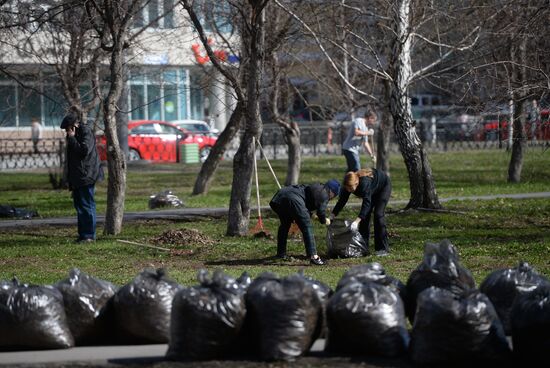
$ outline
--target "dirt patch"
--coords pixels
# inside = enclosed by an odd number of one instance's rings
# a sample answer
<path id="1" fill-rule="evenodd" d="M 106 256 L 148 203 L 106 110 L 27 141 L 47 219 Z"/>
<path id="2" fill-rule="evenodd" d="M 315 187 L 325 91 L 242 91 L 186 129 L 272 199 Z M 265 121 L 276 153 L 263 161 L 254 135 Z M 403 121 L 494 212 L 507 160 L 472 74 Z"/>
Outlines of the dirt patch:
<path id="1" fill-rule="evenodd" d="M 169 245 L 185 247 L 190 246 L 208 247 L 214 244 L 214 241 L 208 236 L 195 229 L 190 229 L 182 228 L 184 229 L 172 230 L 168 230 L 164 232 L 160 235 L 156 237 L 151 238 L 150 241 L 152 244 L 161 245 Z"/>

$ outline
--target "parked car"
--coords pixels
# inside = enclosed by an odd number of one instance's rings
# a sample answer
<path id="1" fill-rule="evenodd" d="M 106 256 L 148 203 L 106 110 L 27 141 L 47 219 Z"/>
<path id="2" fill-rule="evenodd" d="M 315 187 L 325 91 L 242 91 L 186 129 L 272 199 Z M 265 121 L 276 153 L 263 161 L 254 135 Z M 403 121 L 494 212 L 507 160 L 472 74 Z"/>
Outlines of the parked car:
<path id="1" fill-rule="evenodd" d="M 167 122 L 151 120 L 140 120 L 128 122 L 128 144 L 129 150 L 128 161 L 145 160 L 156 162 L 177 162 L 179 157 L 179 145 L 194 143 L 198 144 L 199 148 L 199 153 L 201 162 L 205 161 L 217 138 L 194 134 Z M 97 137 L 97 145 L 101 160 L 105 161 L 107 158 L 106 143 L 106 136 L 102 135 Z"/>
<path id="2" fill-rule="evenodd" d="M 219 135 L 219 129 L 211 128 L 207 122 L 200 120 L 174 120 L 169 122 L 175 125 L 197 135 L 203 135 L 207 136 L 216 137 Z"/>

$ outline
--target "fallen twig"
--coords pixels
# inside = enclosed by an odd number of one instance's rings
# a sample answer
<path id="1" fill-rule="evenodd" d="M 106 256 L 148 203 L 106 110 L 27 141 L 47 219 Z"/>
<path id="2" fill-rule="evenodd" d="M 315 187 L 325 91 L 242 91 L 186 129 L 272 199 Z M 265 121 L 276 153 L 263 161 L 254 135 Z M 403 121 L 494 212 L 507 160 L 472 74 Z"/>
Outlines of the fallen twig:
<path id="1" fill-rule="evenodd" d="M 172 249 L 161 247 L 155 246 L 147 244 L 131 241 L 119 239 L 117 239 L 118 242 L 135 245 L 151 248 L 168 252 L 172 251 L 170 250 Z"/>

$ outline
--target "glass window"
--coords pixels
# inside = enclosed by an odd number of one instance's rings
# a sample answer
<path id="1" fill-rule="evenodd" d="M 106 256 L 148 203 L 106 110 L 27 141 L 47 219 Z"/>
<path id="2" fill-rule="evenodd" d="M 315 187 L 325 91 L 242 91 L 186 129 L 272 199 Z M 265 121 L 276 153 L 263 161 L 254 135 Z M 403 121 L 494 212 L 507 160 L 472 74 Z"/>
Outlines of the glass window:
<path id="1" fill-rule="evenodd" d="M 161 120 L 161 90 L 160 86 L 156 85 L 148 85 L 147 87 L 148 99 L 147 104 L 148 102 L 148 119 L 153 120 Z"/>
<path id="2" fill-rule="evenodd" d="M 154 124 L 143 124 L 133 128 L 130 132 L 130 134 L 158 134 L 157 130 L 155 128 Z"/>
<path id="3" fill-rule="evenodd" d="M 130 85 L 131 114 L 131 120 L 140 120 L 145 119 L 145 91 L 143 85 Z"/>
<path id="4" fill-rule="evenodd" d="M 438 106 L 440 105 L 440 101 L 438 97 L 432 97 L 432 105 L 434 106 Z"/>
<path id="5" fill-rule="evenodd" d="M 430 105 L 430 101 L 429 97 L 422 97 L 421 102 L 422 100 L 422 106 L 426 106 Z"/>
<path id="6" fill-rule="evenodd" d="M 175 28 L 174 17 L 174 12 L 173 10 L 171 11 L 165 15 L 164 20 L 164 28 Z M 168 9 L 173 9 L 174 7 L 174 0 L 164 0 L 164 9 L 165 13 Z"/>
<path id="7" fill-rule="evenodd" d="M 66 109 L 68 105 L 65 101 L 65 99 L 61 91 L 61 86 L 55 85 L 46 85 L 44 88 L 44 118 L 46 126 L 51 126 L 58 127 L 65 114 Z"/>
<path id="8" fill-rule="evenodd" d="M 39 92 L 32 89 L 28 89 L 20 87 L 18 90 L 19 92 L 19 126 L 30 126 L 33 119 L 41 120 L 42 113 L 41 110 L 41 97 Z"/>
<path id="9" fill-rule="evenodd" d="M 188 119 L 187 100 L 187 87 L 186 83 L 187 77 L 187 73 L 185 69 L 179 69 L 179 106 L 178 104 L 179 111 L 179 119 Z"/>
<path id="10" fill-rule="evenodd" d="M 177 105 L 178 99 L 177 90 L 177 86 L 173 85 L 167 85 L 164 89 L 164 120 L 170 121 L 171 120 L 177 120 Z"/>
<path id="11" fill-rule="evenodd" d="M 14 127 L 16 124 L 16 104 L 15 102 L 16 90 L 15 86 L 4 85 L 0 85 L 0 127 Z"/>
<path id="12" fill-rule="evenodd" d="M 193 119 L 201 120 L 204 119 L 203 91 L 200 84 L 199 85 L 200 79 L 196 75 L 192 74 L 191 76 L 190 93 L 190 109 L 191 107 L 190 116 Z"/>
<path id="13" fill-rule="evenodd" d="M 412 97 L 411 100 L 411 105 L 414 106 L 418 106 L 419 100 L 417 97 Z"/>
<path id="14" fill-rule="evenodd" d="M 151 0 L 148 6 L 148 10 L 149 22 L 151 22 L 157 18 L 158 18 L 159 14 L 159 0 Z M 151 27 L 158 27 L 158 21 L 154 21 L 156 22 L 150 23 Z"/>

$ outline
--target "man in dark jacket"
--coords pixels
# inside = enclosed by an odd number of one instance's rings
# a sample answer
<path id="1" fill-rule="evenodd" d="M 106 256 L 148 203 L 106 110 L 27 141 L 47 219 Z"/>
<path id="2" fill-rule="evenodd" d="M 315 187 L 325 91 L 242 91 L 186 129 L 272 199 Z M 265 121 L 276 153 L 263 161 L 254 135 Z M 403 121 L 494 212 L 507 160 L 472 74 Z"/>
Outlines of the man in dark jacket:
<path id="1" fill-rule="evenodd" d="M 375 169 L 365 169 L 354 172 L 348 172 L 345 176 L 342 190 L 339 195 L 339 199 L 331 214 L 332 220 L 340 212 L 347 202 L 351 193 L 362 199 L 362 203 L 360 211 L 357 217 L 350 226 L 351 231 L 359 231 L 368 246 L 370 234 L 370 214 L 374 212 L 375 255 L 384 256 L 389 253 L 389 247 L 388 236 L 385 217 L 385 209 L 389 201 L 391 193 L 391 182 L 389 177 L 382 171 Z"/>
<path id="2" fill-rule="evenodd" d="M 95 193 L 95 183 L 103 178 L 103 173 L 96 147 L 95 136 L 88 125 L 81 122 L 77 114 L 72 112 L 65 116 L 60 127 L 66 131 L 66 139 L 67 147 L 65 169 L 66 167 L 65 177 L 72 192 L 74 206 L 77 212 L 78 226 L 78 237 L 77 242 L 94 242 L 96 234 L 96 206 L 94 197 Z"/>
<path id="3" fill-rule="evenodd" d="M 318 256 L 316 248 L 311 219 L 312 212 L 315 211 L 321 224 L 329 225 L 331 220 L 326 217 L 326 212 L 328 201 L 338 195 L 340 186 L 337 180 L 331 179 L 326 184 L 298 185 L 288 186 L 281 189 L 276 193 L 270 203 L 270 207 L 276 212 L 280 220 L 277 238 L 277 257 L 282 258 L 286 257 L 288 232 L 293 221 L 296 222 L 303 236 L 307 256 L 310 257 L 310 263 L 317 265 L 323 265 L 324 261 Z"/>

